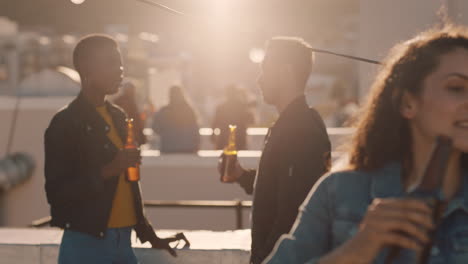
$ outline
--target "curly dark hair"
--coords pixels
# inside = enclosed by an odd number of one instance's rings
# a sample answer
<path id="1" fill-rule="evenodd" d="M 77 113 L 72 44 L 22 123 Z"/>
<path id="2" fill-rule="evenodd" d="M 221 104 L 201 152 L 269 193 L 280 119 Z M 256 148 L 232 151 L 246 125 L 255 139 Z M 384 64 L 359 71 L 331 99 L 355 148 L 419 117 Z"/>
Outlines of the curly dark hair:
<path id="1" fill-rule="evenodd" d="M 412 141 L 408 121 L 400 114 L 400 107 L 402 103 L 403 94 L 407 92 L 415 96 L 420 95 L 424 79 L 438 68 L 441 56 L 459 48 L 468 49 L 468 28 L 449 24 L 439 28 L 434 28 L 419 34 L 413 38 L 394 47 L 385 61 L 372 86 L 368 100 L 358 115 L 355 124 L 357 129 L 349 146 L 349 169 L 369 171 L 380 168 L 390 162 L 398 162 L 402 164 L 406 173 L 412 169 L 412 152 L 411 145 Z M 462 159 L 467 161 L 466 154 L 462 154 Z M 462 162 L 464 168 L 468 162 Z"/>

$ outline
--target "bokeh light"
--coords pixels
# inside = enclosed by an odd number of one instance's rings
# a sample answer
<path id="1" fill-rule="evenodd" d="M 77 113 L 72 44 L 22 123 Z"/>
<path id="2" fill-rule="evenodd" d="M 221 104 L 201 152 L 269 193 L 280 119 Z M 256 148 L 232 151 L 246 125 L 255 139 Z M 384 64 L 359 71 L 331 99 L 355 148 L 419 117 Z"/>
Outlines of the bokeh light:
<path id="1" fill-rule="evenodd" d="M 139 38 L 145 41 L 151 42 L 153 43 L 157 43 L 159 41 L 159 37 L 158 35 L 146 32 L 142 32 L 139 34 Z"/>
<path id="2" fill-rule="evenodd" d="M 257 63 L 261 63 L 263 60 L 265 55 L 265 51 L 263 49 L 257 48 L 252 48 L 249 53 L 249 57 L 252 62 Z"/>
<path id="3" fill-rule="evenodd" d="M 85 2 L 85 0 L 69 0 L 74 4 L 79 5 Z"/>
<path id="4" fill-rule="evenodd" d="M 47 45 L 51 44 L 51 42 L 50 38 L 45 36 L 41 36 L 40 38 L 39 36 L 39 44 L 44 45 L 42 46 L 47 46 Z"/>

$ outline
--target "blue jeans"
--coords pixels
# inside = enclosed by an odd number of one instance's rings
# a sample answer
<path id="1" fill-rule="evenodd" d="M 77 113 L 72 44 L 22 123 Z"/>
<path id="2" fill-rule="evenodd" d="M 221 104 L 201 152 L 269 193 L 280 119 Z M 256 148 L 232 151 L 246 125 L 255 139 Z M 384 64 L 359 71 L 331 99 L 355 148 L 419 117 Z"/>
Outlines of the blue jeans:
<path id="1" fill-rule="evenodd" d="M 137 264 L 138 262 L 132 248 L 130 239 L 132 227 L 127 227 L 125 228 L 115 228 L 107 229 L 106 233 L 103 239 L 99 239 L 88 234 L 75 231 L 67 230 L 64 231 L 60 247 L 58 264 L 76 264 L 80 263 L 93 264 Z"/>

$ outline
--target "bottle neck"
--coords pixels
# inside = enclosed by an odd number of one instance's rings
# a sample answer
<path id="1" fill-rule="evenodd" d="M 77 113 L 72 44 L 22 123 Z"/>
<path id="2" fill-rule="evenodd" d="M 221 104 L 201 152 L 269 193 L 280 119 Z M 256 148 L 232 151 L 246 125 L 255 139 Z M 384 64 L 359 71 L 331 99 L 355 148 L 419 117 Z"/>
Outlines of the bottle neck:
<path id="1" fill-rule="evenodd" d="M 137 148 L 137 143 L 136 145 L 135 138 L 133 128 L 133 123 L 130 119 L 128 122 L 127 120 L 127 135 L 125 147 L 128 148 Z"/>
<path id="2" fill-rule="evenodd" d="M 450 174 L 450 166 L 454 158 L 459 160 L 459 158 L 453 150 L 451 140 L 441 137 L 439 137 L 436 142 L 434 149 L 428 158 L 423 173 L 420 174 L 419 177 L 415 178 L 413 185 L 408 189 L 412 189 L 416 191 L 434 191 L 440 189 L 443 184 L 447 174 Z"/>
<path id="3" fill-rule="evenodd" d="M 232 149 L 236 149 L 236 133 L 235 129 L 231 129 L 228 141 L 228 148 Z"/>
<path id="4" fill-rule="evenodd" d="M 230 132 L 228 140 L 228 143 L 225 149 L 224 153 L 229 155 L 236 154 L 237 154 L 236 137 L 236 128 L 234 127 L 230 127 Z"/>

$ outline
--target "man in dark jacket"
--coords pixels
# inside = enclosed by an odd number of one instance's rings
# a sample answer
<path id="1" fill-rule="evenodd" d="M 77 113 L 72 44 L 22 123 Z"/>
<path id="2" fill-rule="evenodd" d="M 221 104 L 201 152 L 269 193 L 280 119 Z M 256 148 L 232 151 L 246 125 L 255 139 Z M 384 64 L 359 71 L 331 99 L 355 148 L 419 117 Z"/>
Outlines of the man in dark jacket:
<path id="1" fill-rule="evenodd" d="M 310 47 L 303 40 L 294 38 L 274 38 L 269 41 L 258 82 L 266 102 L 275 106 L 280 113 L 279 118 L 269 130 L 260 162 L 257 170 L 245 170 L 238 163 L 231 175 L 249 194 L 254 194 L 252 216 L 252 234 L 251 263 L 258 264 L 268 255 L 281 235 L 289 232 L 297 216 L 299 207 L 318 178 L 329 169 L 331 147 L 324 123 L 319 114 L 313 109 L 308 107 L 304 94 L 304 90 L 312 67 L 313 59 Z"/>
<path id="2" fill-rule="evenodd" d="M 104 96 L 117 92 L 121 82 L 123 73 L 120 53 L 117 44 L 112 38 L 102 35 L 92 35 L 82 39 L 76 46 L 73 56 L 74 65 L 80 75 L 82 82 L 81 92 L 77 98 L 54 116 L 45 134 L 45 186 L 48 201 L 51 207 L 52 226 L 65 228 L 59 254 L 59 263 L 138 263 L 131 247 L 130 235 L 133 228 L 141 242 L 149 241 L 154 248 L 164 248 L 175 254 L 168 244 L 168 240 L 158 238 L 144 214 L 139 183 L 126 181 L 125 172 L 128 167 L 137 165 L 141 159 L 139 150 L 127 150 L 122 148 L 126 138 L 126 115 L 122 110 L 106 101 Z"/>

